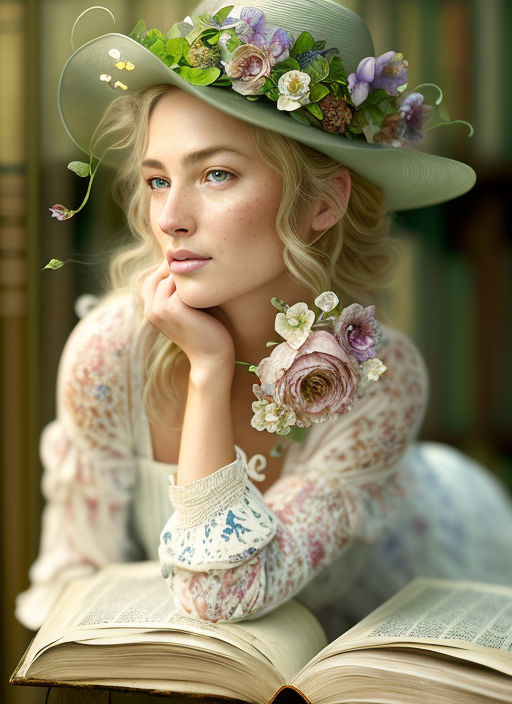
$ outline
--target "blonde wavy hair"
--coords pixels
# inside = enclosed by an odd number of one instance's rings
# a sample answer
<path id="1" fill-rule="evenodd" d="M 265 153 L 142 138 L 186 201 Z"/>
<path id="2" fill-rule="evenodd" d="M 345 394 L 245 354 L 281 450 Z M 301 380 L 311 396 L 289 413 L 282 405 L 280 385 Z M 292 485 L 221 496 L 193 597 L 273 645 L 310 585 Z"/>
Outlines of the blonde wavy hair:
<path id="1" fill-rule="evenodd" d="M 343 216 L 332 176 L 341 165 L 327 156 L 288 138 L 247 124 L 246 129 L 252 134 L 263 161 L 283 179 L 283 191 L 276 224 L 278 234 L 284 244 L 284 260 L 290 276 L 307 286 L 314 296 L 325 290 L 334 290 L 344 305 L 356 301 L 362 304 L 376 303 L 381 317 L 383 293 L 390 279 L 396 258 L 395 243 L 388 237 L 389 215 L 381 190 L 351 170 L 352 188 L 347 210 Z M 129 155 L 120 168 L 114 184 L 114 197 L 126 214 L 129 227 L 136 240 L 115 255 L 110 266 L 111 295 L 130 290 L 145 337 L 145 382 L 144 399 L 150 418 L 157 420 L 161 409 L 168 403 L 176 404 L 176 387 L 174 371 L 183 357 L 182 351 L 163 334 L 148 330 L 148 326 L 143 324 L 143 308 L 140 290 L 142 281 L 161 261 L 161 252 L 152 234 L 149 221 L 149 190 L 141 175 L 140 166 L 146 149 L 149 119 L 158 100 L 169 90 L 170 86 L 155 86 L 135 96 L 122 96 L 111 103 L 96 133 L 100 135 L 95 148 L 96 154 L 103 149 L 129 149 Z M 307 203 L 318 198 L 324 198 L 340 217 L 340 221 L 328 230 L 312 245 L 308 245 L 296 234 L 302 211 Z"/>

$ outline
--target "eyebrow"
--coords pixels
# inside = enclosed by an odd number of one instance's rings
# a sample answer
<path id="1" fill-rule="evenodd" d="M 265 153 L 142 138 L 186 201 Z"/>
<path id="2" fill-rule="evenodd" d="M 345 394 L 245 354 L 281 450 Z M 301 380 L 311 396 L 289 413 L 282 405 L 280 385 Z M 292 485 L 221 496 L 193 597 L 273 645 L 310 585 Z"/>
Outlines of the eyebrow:
<path id="1" fill-rule="evenodd" d="M 181 165 L 185 167 L 192 165 L 215 155 L 220 152 L 228 152 L 240 156 L 246 156 L 241 152 L 235 150 L 229 146 L 225 145 L 218 145 L 188 153 L 182 158 Z M 160 160 L 149 158 L 142 161 L 142 166 L 161 169 L 164 168 L 164 164 Z"/>

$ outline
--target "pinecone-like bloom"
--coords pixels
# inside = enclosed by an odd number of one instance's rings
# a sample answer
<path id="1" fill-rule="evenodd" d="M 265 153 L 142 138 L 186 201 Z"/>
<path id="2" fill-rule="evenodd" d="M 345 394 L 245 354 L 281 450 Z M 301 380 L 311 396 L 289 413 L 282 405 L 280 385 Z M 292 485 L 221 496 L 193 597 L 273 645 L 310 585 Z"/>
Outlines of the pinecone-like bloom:
<path id="1" fill-rule="evenodd" d="M 320 100 L 318 104 L 323 113 L 322 128 L 331 133 L 343 134 L 352 119 L 352 112 L 344 99 L 336 97 L 333 93 L 330 93 Z"/>
<path id="2" fill-rule="evenodd" d="M 187 59 L 191 67 L 207 68 L 218 65 L 220 58 L 220 52 L 218 47 L 206 47 L 200 40 L 195 41 L 188 52 Z"/>

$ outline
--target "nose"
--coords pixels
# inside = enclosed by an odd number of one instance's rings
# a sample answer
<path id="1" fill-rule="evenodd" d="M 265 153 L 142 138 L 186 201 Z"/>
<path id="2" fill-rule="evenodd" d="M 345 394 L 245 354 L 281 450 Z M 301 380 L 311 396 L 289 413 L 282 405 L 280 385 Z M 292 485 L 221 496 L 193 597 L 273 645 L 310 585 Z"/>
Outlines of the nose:
<path id="1" fill-rule="evenodd" d="M 190 196 L 174 184 L 169 190 L 162 209 L 158 217 L 158 223 L 159 227 L 163 232 L 172 236 L 186 236 L 192 234 L 196 228 L 195 218 L 193 214 L 193 206 Z"/>

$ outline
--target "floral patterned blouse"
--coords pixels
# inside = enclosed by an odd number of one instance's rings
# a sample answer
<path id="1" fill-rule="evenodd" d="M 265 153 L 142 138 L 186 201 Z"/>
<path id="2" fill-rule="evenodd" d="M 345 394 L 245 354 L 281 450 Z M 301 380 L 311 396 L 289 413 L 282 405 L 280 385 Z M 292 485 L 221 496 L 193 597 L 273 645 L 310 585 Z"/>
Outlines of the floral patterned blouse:
<path id="1" fill-rule="evenodd" d="M 317 578 L 315 583 L 350 581 L 350 571 L 354 561 L 354 546 L 373 546 L 394 521 L 407 493 L 407 481 L 401 469 L 403 456 L 418 431 L 427 399 L 427 379 L 422 359 L 413 344 L 400 332 L 385 327 L 385 340 L 378 354 L 388 369 L 379 382 L 363 388 L 350 412 L 325 423 L 314 425 L 304 444 L 291 446 L 286 454 L 282 475 L 262 497 L 248 475 L 248 460 L 240 447 L 235 462 L 188 486 L 174 486 L 174 466 L 169 466 L 170 481 L 168 515 L 162 523 L 159 553 L 163 573 L 178 602 L 190 614 L 207 620 L 237 620 L 260 615 L 301 592 Z M 132 512 L 139 462 L 152 460 L 141 444 L 142 402 L 141 357 L 135 334 L 137 324 L 129 296 L 108 297 L 81 321 L 69 338 L 62 357 L 58 383 L 58 416 L 42 434 L 41 453 L 44 466 L 43 491 L 47 502 L 43 516 L 40 553 L 30 572 L 32 587 L 18 598 L 18 616 L 28 627 L 37 628 L 59 590 L 70 578 L 87 575 L 107 563 L 141 558 Z"/>

